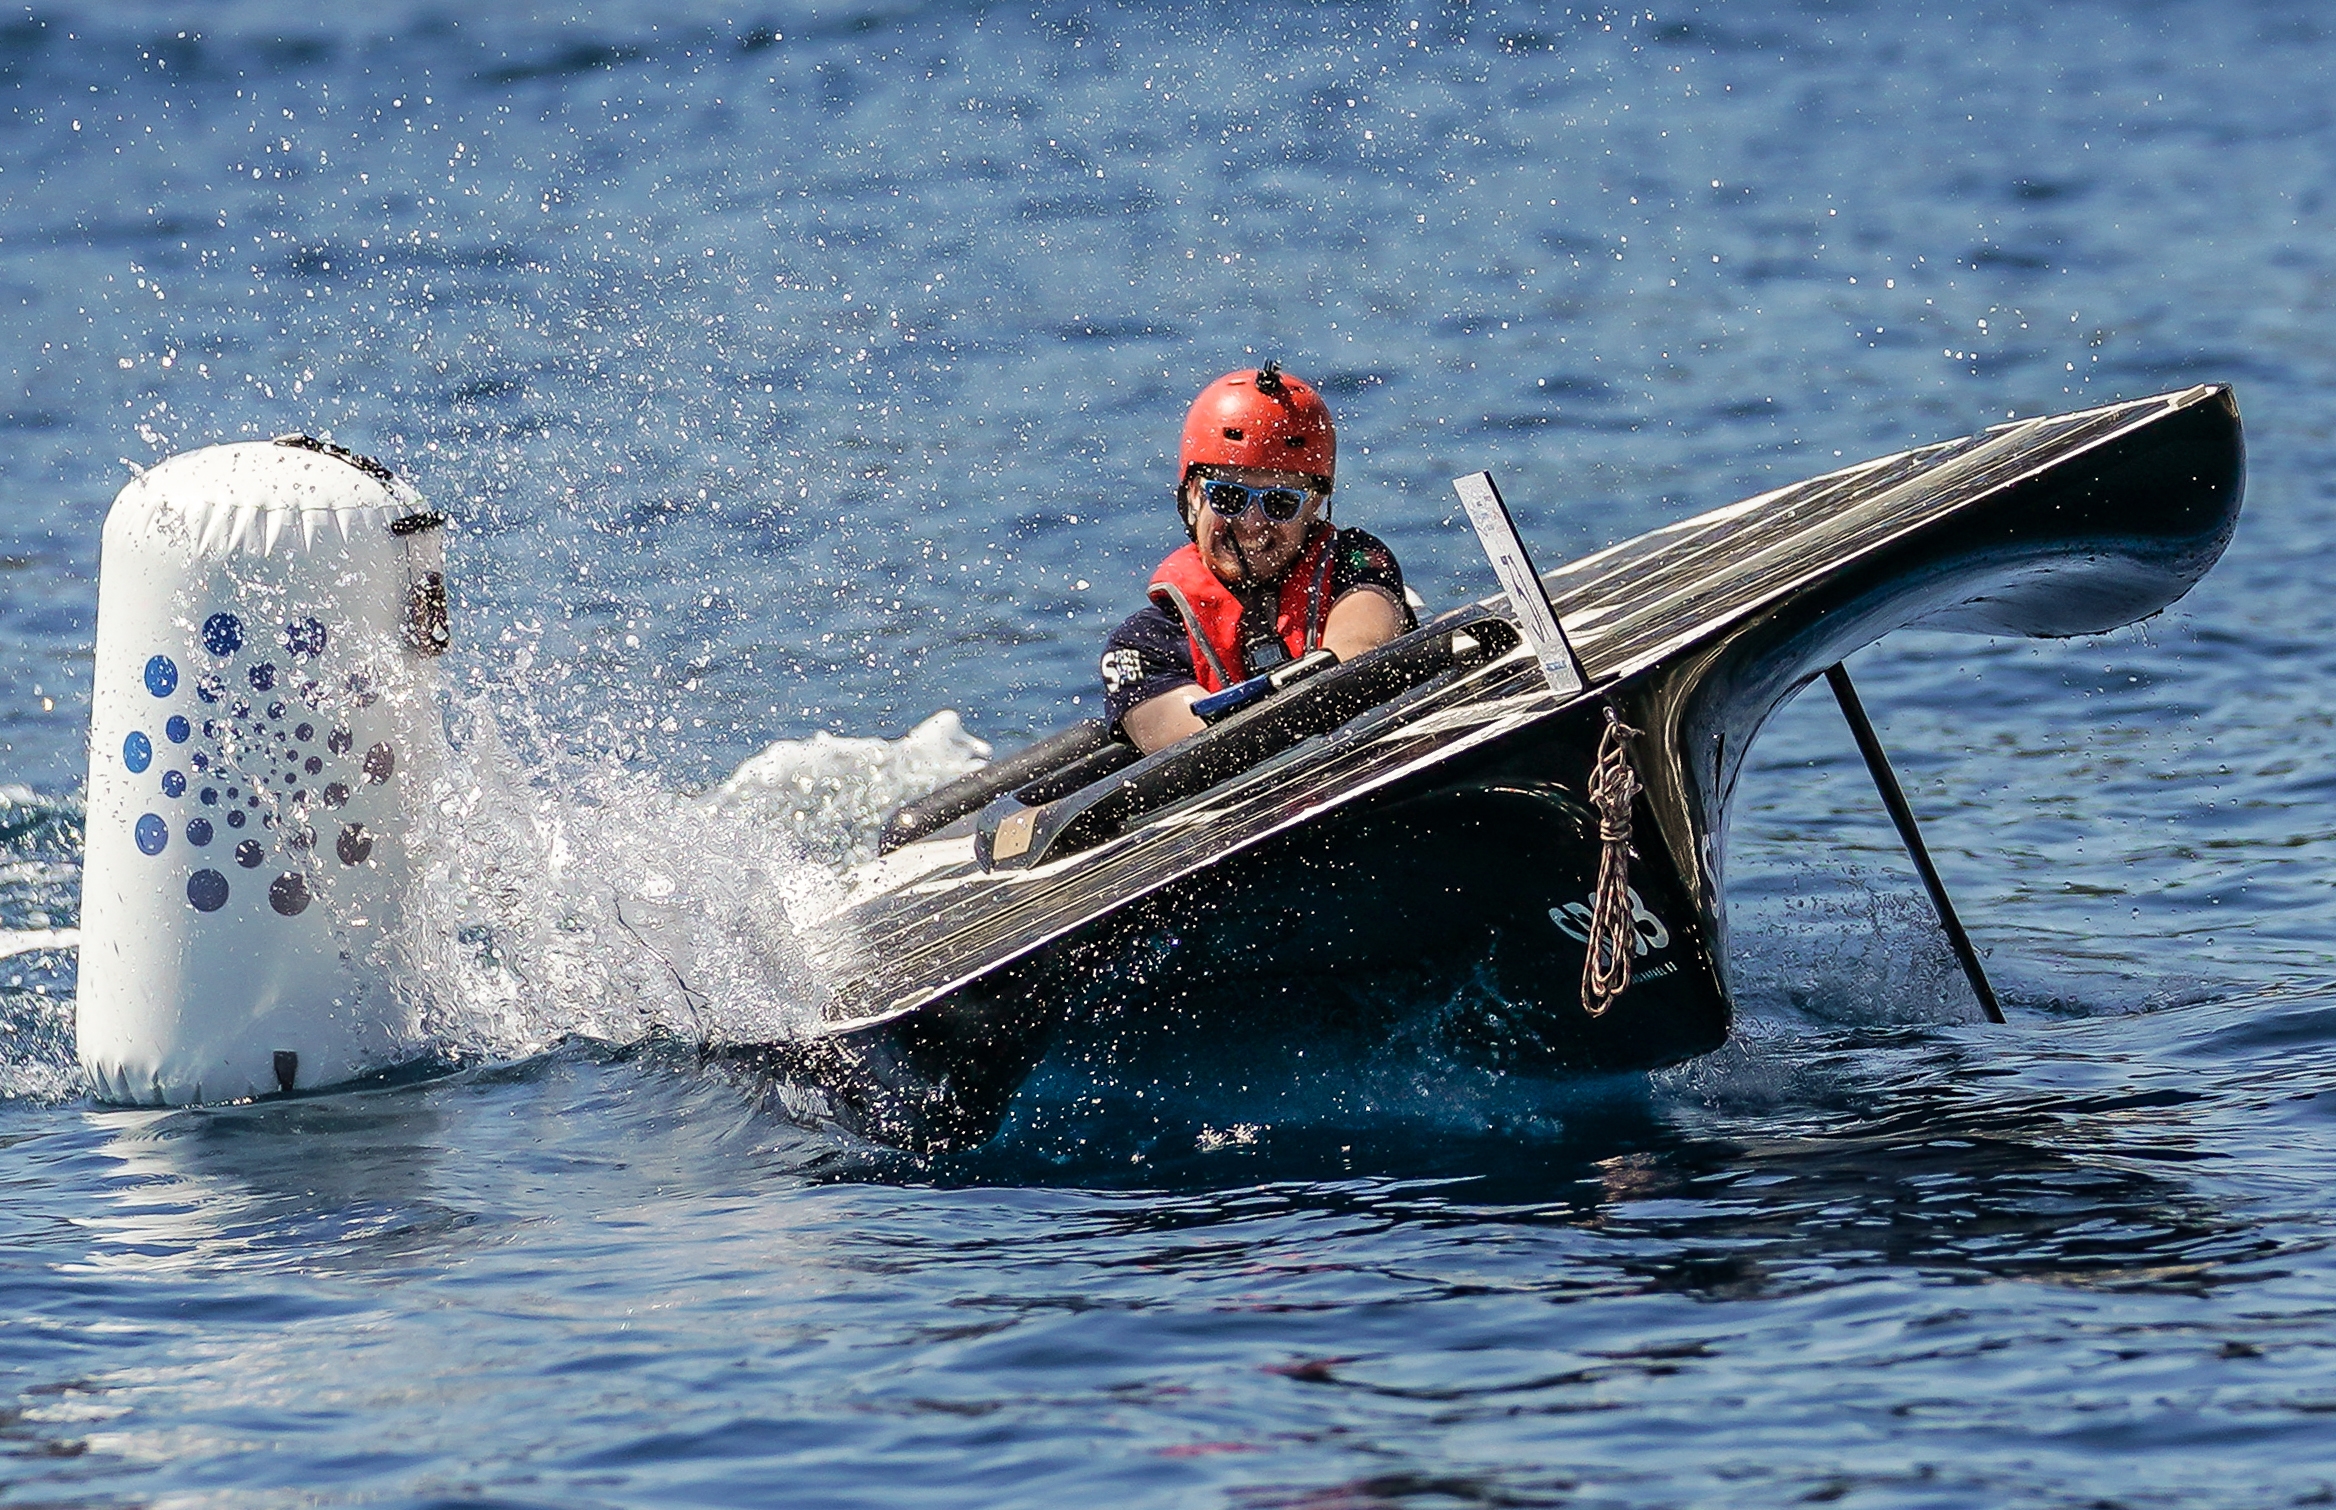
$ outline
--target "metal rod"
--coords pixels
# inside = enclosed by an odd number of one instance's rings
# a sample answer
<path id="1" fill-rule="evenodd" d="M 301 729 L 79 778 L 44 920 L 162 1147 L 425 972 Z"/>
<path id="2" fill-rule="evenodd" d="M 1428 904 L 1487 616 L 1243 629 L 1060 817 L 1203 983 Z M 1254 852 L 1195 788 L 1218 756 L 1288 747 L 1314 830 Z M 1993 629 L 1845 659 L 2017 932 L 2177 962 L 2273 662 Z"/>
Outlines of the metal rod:
<path id="1" fill-rule="evenodd" d="M 1974 949 L 1961 924 L 1919 832 L 1916 819 L 1891 768 L 1885 752 L 1843 665 L 1838 663 L 1827 669 L 1826 678 L 1893 822 L 1924 883 L 1949 942 L 1988 1020 L 1998 1024 L 2006 1021 Z"/>

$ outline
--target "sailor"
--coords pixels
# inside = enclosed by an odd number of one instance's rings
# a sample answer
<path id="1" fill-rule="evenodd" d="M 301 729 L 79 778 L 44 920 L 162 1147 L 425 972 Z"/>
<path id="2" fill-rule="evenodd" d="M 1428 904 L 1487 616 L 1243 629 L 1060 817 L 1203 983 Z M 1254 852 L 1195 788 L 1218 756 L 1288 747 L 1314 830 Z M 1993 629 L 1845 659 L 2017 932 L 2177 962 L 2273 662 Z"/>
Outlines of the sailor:
<path id="1" fill-rule="evenodd" d="M 1204 729 L 1193 701 L 1319 648 L 1348 659 L 1416 627 L 1397 561 L 1385 543 L 1360 529 L 1334 528 L 1327 517 L 1335 473 L 1335 434 L 1328 408 L 1312 386 L 1269 360 L 1262 368 L 1231 372 L 1209 384 L 1191 406 L 1183 427 L 1176 497 L 1191 541 L 1167 557 L 1151 576 L 1148 605 L 1111 632 L 1102 660 L 1106 713 L 1113 731 L 1150 753 Z"/>

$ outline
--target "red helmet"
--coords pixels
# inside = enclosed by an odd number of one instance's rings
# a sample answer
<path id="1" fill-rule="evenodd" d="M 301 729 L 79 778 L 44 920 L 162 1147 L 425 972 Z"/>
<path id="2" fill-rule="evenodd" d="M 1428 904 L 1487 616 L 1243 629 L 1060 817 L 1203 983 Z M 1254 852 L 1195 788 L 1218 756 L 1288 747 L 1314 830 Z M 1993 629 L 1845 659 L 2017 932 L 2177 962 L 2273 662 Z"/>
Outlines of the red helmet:
<path id="1" fill-rule="evenodd" d="M 1282 372 L 1277 362 L 1269 361 L 1263 368 L 1229 373 L 1209 384 L 1194 401 L 1184 423 L 1179 462 L 1179 490 L 1195 465 L 1217 465 L 1301 472 L 1315 477 L 1326 490 L 1334 481 L 1336 444 L 1331 415 L 1317 391 L 1302 379 Z"/>

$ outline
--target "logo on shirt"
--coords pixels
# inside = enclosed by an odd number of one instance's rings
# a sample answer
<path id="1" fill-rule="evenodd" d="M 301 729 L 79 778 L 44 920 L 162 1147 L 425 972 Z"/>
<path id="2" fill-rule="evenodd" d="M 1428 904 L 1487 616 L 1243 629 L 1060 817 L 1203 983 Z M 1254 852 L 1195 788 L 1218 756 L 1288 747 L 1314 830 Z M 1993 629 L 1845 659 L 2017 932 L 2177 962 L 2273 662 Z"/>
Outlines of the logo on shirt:
<path id="1" fill-rule="evenodd" d="M 1138 651 L 1124 648 L 1108 651 L 1101 659 L 1101 673 L 1107 692 L 1115 694 L 1144 680 L 1142 658 Z"/>

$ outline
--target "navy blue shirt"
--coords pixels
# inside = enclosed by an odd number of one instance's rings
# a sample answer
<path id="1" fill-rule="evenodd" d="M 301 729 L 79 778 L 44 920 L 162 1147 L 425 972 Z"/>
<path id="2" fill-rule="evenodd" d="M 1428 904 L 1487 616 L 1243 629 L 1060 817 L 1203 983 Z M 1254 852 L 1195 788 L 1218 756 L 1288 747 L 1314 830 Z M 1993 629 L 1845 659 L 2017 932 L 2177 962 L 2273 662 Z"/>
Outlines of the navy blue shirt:
<path id="1" fill-rule="evenodd" d="M 1101 665 L 1108 725 L 1116 735 L 1128 711 L 1158 696 L 1198 682 L 1188 634 L 1176 614 L 1153 600 L 1118 626 L 1107 639 Z M 1332 541 L 1329 592 L 1331 604 L 1358 587 L 1375 586 L 1387 590 L 1399 605 L 1405 603 L 1401 568 L 1392 551 L 1376 537 L 1360 529 L 1340 528 Z M 1417 623 L 1407 605 L 1403 608 L 1406 629 Z M 1278 583 L 1273 602 L 1278 604 Z"/>

